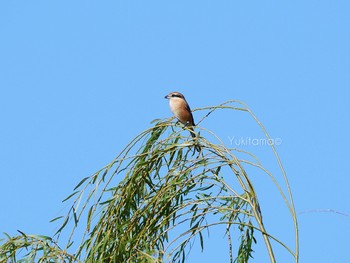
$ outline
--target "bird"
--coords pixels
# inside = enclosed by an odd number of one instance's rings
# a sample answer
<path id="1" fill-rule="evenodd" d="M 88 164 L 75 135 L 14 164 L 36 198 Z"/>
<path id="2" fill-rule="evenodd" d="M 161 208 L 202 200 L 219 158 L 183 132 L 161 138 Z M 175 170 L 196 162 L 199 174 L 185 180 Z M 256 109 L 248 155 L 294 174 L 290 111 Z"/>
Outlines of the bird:
<path id="1" fill-rule="evenodd" d="M 171 112 L 172 112 L 179 121 L 189 129 L 190 133 L 193 138 L 197 138 L 197 134 L 195 133 L 193 128 L 195 125 L 193 116 L 190 107 L 185 98 L 183 94 L 179 92 L 172 92 L 165 96 L 165 99 L 169 99 L 169 104 Z M 194 148 L 199 152 L 201 148 L 197 144 Z"/>

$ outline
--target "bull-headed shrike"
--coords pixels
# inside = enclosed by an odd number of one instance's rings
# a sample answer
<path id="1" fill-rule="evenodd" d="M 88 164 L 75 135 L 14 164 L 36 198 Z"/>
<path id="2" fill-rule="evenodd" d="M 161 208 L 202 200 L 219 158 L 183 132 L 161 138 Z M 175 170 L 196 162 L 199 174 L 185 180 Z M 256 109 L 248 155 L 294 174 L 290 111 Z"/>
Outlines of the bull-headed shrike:
<path id="1" fill-rule="evenodd" d="M 190 107 L 185 98 L 184 95 L 179 92 L 172 92 L 165 96 L 166 99 L 169 99 L 169 103 L 170 109 L 177 119 L 184 125 L 188 128 L 192 137 L 196 139 L 197 135 L 194 131 L 193 126 L 195 126 L 194 121 L 194 120 Z M 195 148 L 198 152 L 201 150 L 200 146 L 196 144 Z"/>

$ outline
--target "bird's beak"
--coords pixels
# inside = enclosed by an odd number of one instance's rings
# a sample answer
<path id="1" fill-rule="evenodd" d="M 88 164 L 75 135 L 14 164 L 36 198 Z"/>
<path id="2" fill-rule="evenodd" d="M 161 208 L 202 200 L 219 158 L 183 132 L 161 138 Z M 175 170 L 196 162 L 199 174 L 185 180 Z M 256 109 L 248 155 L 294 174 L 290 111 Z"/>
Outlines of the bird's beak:
<path id="1" fill-rule="evenodd" d="M 169 95 L 167 95 L 163 98 L 168 99 L 169 99 Z"/>

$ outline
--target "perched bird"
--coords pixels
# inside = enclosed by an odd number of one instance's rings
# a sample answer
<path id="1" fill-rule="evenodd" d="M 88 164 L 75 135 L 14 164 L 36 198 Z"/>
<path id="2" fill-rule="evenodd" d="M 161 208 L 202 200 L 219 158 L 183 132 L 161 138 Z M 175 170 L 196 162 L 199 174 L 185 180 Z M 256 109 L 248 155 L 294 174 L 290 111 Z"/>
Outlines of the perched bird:
<path id="1" fill-rule="evenodd" d="M 190 107 L 185 98 L 184 95 L 179 92 L 172 92 L 165 96 L 166 99 L 169 99 L 169 103 L 170 109 L 177 119 L 184 125 L 189 128 L 192 137 L 194 138 L 198 137 L 194 131 L 193 126 L 195 126 L 194 121 L 194 120 Z M 200 152 L 200 147 L 196 144 L 195 149 Z"/>

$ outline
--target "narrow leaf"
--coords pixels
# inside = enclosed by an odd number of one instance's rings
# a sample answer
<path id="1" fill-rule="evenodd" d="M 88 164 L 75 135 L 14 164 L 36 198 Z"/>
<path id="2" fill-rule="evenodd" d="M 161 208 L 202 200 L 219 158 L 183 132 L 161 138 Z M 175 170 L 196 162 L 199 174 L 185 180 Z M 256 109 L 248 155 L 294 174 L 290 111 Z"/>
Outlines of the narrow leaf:
<path id="1" fill-rule="evenodd" d="M 66 201 L 79 192 L 80 191 L 76 191 L 74 192 L 64 199 L 62 202 L 65 202 Z"/>
<path id="2" fill-rule="evenodd" d="M 74 189 L 75 190 L 81 186 L 86 180 L 90 178 L 91 177 L 84 177 L 86 178 L 82 179 Z"/>
<path id="3" fill-rule="evenodd" d="M 55 218 L 49 221 L 49 222 L 53 222 L 59 219 L 63 218 L 63 216 L 59 216 Z"/>
<path id="4" fill-rule="evenodd" d="M 60 232 L 61 232 L 61 230 L 65 227 L 68 222 L 69 218 L 69 217 L 68 215 L 65 219 L 65 220 L 61 227 L 59 228 L 55 234 L 55 235 Z"/>

